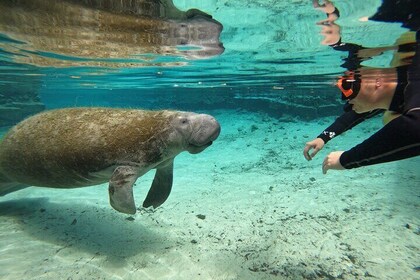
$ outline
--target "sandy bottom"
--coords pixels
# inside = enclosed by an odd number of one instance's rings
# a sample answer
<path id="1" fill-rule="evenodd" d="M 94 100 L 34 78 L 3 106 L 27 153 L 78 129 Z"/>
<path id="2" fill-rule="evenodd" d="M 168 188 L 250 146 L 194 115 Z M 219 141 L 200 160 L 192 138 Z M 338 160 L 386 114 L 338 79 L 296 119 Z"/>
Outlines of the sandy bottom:
<path id="1" fill-rule="evenodd" d="M 221 279 L 420 279 L 420 273 L 414 269 L 420 265 L 420 185 L 419 158 L 345 171 L 332 171 L 324 176 L 321 171 L 322 160 L 329 151 L 347 149 L 361 141 L 381 126 L 379 119 L 370 120 L 331 142 L 309 163 L 301 156 L 304 143 L 312 139 L 333 120 L 324 119 L 311 123 L 306 123 L 275 119 L 262 115 L 231 111 L 217 111 L 212 114 L 218 118 L 222 126 L 222 136 L 209 148 L 199 155 L 181 154 L 175 159 L 175 176 L 172 194 L 163 206 L 153 211 L 142 209 L 134 216 L 124 215 L 113 210 L 109 205 L 106 185 L 80 189 L 62 190 L 38 188 L 28 188 L 0 198 L 0 279 L 11 279 Z M 135 190 L 136 204 L 141 205 L 153 178 L 153 174 L 147 174 L 137 181 Z"/>

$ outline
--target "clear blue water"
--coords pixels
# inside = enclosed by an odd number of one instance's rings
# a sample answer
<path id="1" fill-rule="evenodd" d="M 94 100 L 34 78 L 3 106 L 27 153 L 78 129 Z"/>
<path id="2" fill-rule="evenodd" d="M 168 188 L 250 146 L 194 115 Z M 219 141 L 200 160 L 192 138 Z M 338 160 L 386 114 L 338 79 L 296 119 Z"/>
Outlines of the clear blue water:
<path id="1" fill-rule="evenodd" d="M 60 28 L 60 23 L 50 24 L 54 19 L 53 15 L 44 22 L 23 21 L 24 16 L 15 22 L 17 31 L 5 20 L 0 31 L 1 86 L 28 87 L 37 92 L 47 106 L 56 107 L 57 98 L 65 100 L 60 106 L 70 106 L 77 104 L 75 100 L 93 93 L 102 93 L 99 102 L 121 98 L 124 104 L 124 93 L 135 95 L 140 99 L 149 93 L 159 93 L 175 91 L 181 94 L 193 90 L 203 94 L 214 92 L 227 95 L 233 91 L 254 96 L 269 95 L 275 98 L 286 95 L 301 94 L 321 95 L 328 90 L 332 92 L 335 78 L 347 69 L 340 67 L 345 54 L 322 44 L 321 27 L 315 23 L 325 18 L 325 14 L 316 10 L 306 1 L 294 1 L 290 3 L 281 1 L 176 1 L 175 6 L 184 11 L 195 7 L 210 15 L 224 26 L 220 36 L 215 31 L 212 40 L 219 40 L 224 47 L 223 54 L 188 56 L 187 52 L 204 46 L 181 46 L 167 40 L 159 43 L 160 50 L 166 46 L 168 54 L 163 56 L 156 49 L 141 47 L 140 38 L 134 46 L 135 36 L 142 33 L 135 30 L 125 31 L 128 46 L 118 39 L 118 26 L 107 34 L 96 26 L 89 26 L 83 17 L 68 24 L 67 28 Z M 337 1 L 342 16 L 339 20 L 343 41 L 373 47 L 392 45 L 405 30 L 396 23 L 363 22 L 358 19 L 374 14 L 380 0 L 364 1 Z M 374 66 L 386 66 L 393 52 L 387 52 L 365 63 Z M 87 35 L 75 33 L 76 28 L 86 31 Z M 101 46 L 95 55 L 95 45 Z M 32 35 L 31 27 L 38 31 Z M 36 16 L 43 18 L 42 12 Z M 64 33 L 53 38 L 59 32 Z"/>
<path id="2" fill-rule="evenodd" d="M 307 163 L 301 155 L 305 142 L 315 137 L 342 112 L 343 102 L 335 85 L 337 78 L 348 69 L 342 66 L 348 52 L 336 51 L 324 43 L 323 26 L 316 23 L 326 18 L 325 13 L 315 9 L 309 0 L 183 0 L 165 1 L 137 1 L 144 4 L 125 8 L 119 5 L 122 1 L 87 1 L 89 5 L 80 4 L 83 0 L 35 1 L 0 0 L 0 124 L 2 132 L 30 115 L 48 109 L 78 106 L 98 106 L 149 109 L 173 109 L 202 112 L 214 115 L 222 125 L 222 134 L 201 156 L 180 155 L 176 164 L 175 185 L 169 201 L 155 212 L 143 209 L 130 221 L 109 207 L 106 186 L 69 190 L 31 188 L 0 198 L 0 278 L 6 279 L 363 279 L 373 275 L 374 279 L 415 279 L 420 258 L 419 249 L 418 158 L 326 176 L 320 173 L 322 160 L 328 151 L 351 148 L 381 127 L 380 119 L 375 119 L 353 130 L 334 142 L 313 161 Z M 374 49 L 390 47 L 363 61 L 362 66 L 388 68 L 394 55 L 393 44 L 408 30 L 395 23 L 365 21 L 382 4 L 380 0 L 333 1 L 340 11 L 340 17 L 336 22 L 342 41 Z M 153 179 L 153 174 L 147 173 L 141 180 L 141 188 L 135 188 L 139 206 Z"/>

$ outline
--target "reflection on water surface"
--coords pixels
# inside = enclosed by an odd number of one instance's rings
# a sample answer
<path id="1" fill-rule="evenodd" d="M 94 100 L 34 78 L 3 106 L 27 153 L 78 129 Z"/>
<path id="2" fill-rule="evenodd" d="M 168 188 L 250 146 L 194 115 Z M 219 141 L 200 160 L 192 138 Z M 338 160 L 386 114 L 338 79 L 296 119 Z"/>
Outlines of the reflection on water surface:
<path id="1" fill-rule="evenodd" d="M 178 56 L 190 59 L 208 58 L 223 53 L 223 47 L 219 40 L 222 25 L 207 14 L 197 9 L 193 9 L 183 12 L 176 8 L 171 1 L 152 1 L 148 0 L 128 1 L 113 1 L 109 0 L 99 1 L 80 0 L 66 1 L 52 1 L 39 0 L 15 1 L 11 0 L 0 2 L 0 31 L 9 39 L 6 43 L 2 42 L 2 49 L 12 56 L 14 62 L 52 67 L 75 66 L 129 67 L 147 65 L 157 65 L 151 62 L 157 55 L 172 56 Z M 164 65 L 178 65 L 183 63 L 175 61 L 158 63 Z M 192 46 L 184 50 L 177 46 Z"/>

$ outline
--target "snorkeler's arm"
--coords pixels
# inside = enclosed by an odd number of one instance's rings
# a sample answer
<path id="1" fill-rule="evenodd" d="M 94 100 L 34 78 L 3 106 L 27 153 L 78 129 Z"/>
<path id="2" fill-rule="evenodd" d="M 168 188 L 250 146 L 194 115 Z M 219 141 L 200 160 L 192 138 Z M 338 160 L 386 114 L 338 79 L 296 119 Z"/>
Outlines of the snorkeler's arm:
<path id="1" fill-rule="evenodd" d="M 367 119 L 372 117 L 384 110 L 373 110 L 373 111 L 361 114 L 358 114 L 351 109 L 351 105 L 347 103 L 345 107 L 346 112 L 338 118 L 337 117 L 336 121 L 325 130 L 315 139 L 306 143 L 303 153 L 305 158 L 308 160 L 310 160 L 323 148 L 326 143 L 336 136 L 348 130 Z M 310 154 L 310 149 L 313 149 L 312 153 Z M 325 166 L 325 163 L 323 169 L 330 165 Z M 346 110 L 346 108 L 349 109 L 351 110 Z M 338 157 L 336 161 L 338 162 Z"/>
<path id="2" fill-rule="evenodd" d="M 334 123 L 324 130 L 317 138 L 320 138 L 326 143 L 336 136 L 337 136 L 350 129 L 367 119 L 377 115 L 384 110 L 378 109 L 365 113 L 359 114 L 352 110 L 347 111 L 335 120 Z"/>
<path id="3" fill-rule="evenodd" d="M 362 143 L 347 151 L 341 154 L 339 161 L 344 168 L 349 169 L 375 164 L 394 161 L 412 157 L 420 155 L 420 107 L 418 108 L 414 108 L 405 114 L 391 121 L 380 130 Z"/>

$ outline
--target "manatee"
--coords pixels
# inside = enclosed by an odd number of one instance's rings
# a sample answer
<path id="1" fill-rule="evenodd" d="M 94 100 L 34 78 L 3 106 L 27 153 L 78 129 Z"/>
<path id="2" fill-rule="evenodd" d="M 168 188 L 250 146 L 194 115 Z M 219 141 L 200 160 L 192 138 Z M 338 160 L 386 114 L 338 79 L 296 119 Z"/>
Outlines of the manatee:
<path id="1" fill-rule="evenodd" d="M 28 118 L 10 129 L 0 143 L 0 196 L 28 186 L 35 186 L 55 188 L 70 188 L 85 187 L 109 182 L 109 196 L 111 206 L 119 212 L 133 214 L 137 211 L 133 195 L 133 185 L 137 179 L 152 169 L 156 169 L 154 180 L 142 207 L 159 207 L 168 197 L 172 189 L 174 159 L 180 152 L 187 151 L 192 154 L 200 153 L 212 144 L 219 134 L 221 128 L 216 119 L 210 115 L 168 110 L 153 111 L 129 109 L 105 108 L 69 108 L 46 111 Z"/>

